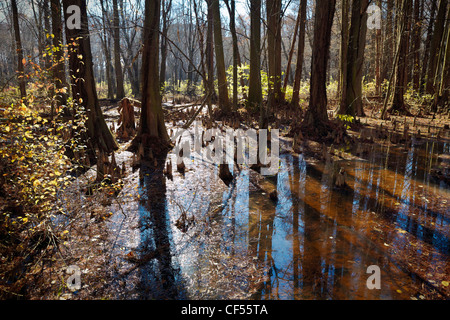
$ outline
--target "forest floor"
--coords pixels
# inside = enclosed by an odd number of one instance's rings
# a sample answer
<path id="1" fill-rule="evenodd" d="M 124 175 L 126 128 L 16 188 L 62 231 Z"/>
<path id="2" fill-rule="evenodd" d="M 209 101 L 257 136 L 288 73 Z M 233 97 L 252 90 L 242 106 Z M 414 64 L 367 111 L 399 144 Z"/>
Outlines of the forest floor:
<path id="1" fill-rule="evenodd" d="M 34 284 L 28 288 L 31 299 L 146 299 L 150 298 L 247 299 L 254 297 L 268 279 L 270 273 L 265 265 L 258 264 L 257 260 L 234 246 L 232 255 L 223 239 L 229 236 L 223 234 L 222 225 L 232 225 L 237 217 L 225 217 L 221 214 L 229 199 L 236 197 L 236 190 L 230 189 L 217 175 L 217 166 L 203 162 L 188 164 L 184 173 L 179 173 L 174 167 L 172 180 L 163 178 L 164 162 L 148 169 L 133 169 L 136 160 L 127 149 L 129 142 L 120 141 L 120 148 L 114 155 L 120 168 L 125 164 L 126 170 L 122 178 L 121 189 L 117 196 L 109 190 L 87 195 L 88 186 L 95 180 L 95 167 L 76 179 L 61 192 L 60 200 L 70 214 L 59 218 L 55 223 L 64 225 L 68 231 L 59 247 L 34 275 Z M 287 111 L 279 114 L 288 118 L 275 120 L 273 125 L 279 125 L 281 134 L 281 153 L 302 154 L 308 163 L 324 162 L 328 156 L 349 160 L 358 156 L 345 152 L 347 146 L 355 141 L 385 145 L 396 145 L 408 148 L 408 135 L 416 138 L 450 142 L 448 132 L 450 120 L 448 115 L 414 117 L 392 116 L 386 122 L 372 117 L 358 118 L 359 124 L 349 126 L 348 139 L 343 139 L 340 144 L 323 143 L 305 139 L 293 143 L 294 138 L 286 136 L 290 128 L 286 124 L 296 118 Z M 195 113 L 195 107 L 174 109 L 166 107 L 166 120 L 169 130 L 179 128 Z M 75 265 L 81 269 L 81 288 L 73 293 L 67 286 L 67 266 Z M 450 291 L 446 288 L 438 290 L 422 285 L 420 296 L 432 299 L 450 297 Z M 153 201 L 162 201 L 175 215 L 156 218 L 145 213 L 159 207 Z M 108 123 L 117 123 L 119 116 L 116 105 L 105 101 L 103 108 Z M 436 177 L 448 183 L 450 167 L 449 161 L 442 161 L 439 168 L 434 168 Z M 242 111 L 239 115 L 240 123 L 252 127 L 258 120 Z M 180 269 L 190 270 L 190 281 L 180 280 Z M 265 193 L 257 183 L 249 185 L 249 189 Z M 162 197 L 156 196 L 161 188 L 161 183 L 166 185 Z M 215 258 L 206 261 L 201 259 L 202 255 Z M 229 124 L 234 127 L 236 120 L 232 117 Z M 213 251 L 214 255 L 207 255 L 208 251 Z M 366 110 L 370 116 L 373 110 Z M 176 242 L 176 249 L 170 246 Z M 444 214 L 448 214 L 448 209 L 444 209 Z M 169 232 L 161 232 L 165 227 Z"/>

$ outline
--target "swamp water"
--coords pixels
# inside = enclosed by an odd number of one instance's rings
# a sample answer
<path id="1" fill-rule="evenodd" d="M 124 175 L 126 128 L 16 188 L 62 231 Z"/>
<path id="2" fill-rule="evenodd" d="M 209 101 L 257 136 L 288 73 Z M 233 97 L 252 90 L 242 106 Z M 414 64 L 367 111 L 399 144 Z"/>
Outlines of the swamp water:
<path id="1" fill-rule="evenodd" d="M 267 179 L 277 188 L 278 202 L 273 202 L 268 195 L 253 186 L 246 167 L 234 168 L 235 181 L 227 188 L 219 178 L 217 167 L 192 153 L 184 175 L 177 172 L 174 163 L 173 180 L 165 179 L 162 163 L 156 171 L 142 168 L 135 173 L 133 182 L 141 200 L 123 206 L 127 216 L 113 215 L 110 227 L 116 234 L 113 260 L 118 270 L 126 271 L 118 274 L 122 288 L 117 298 L 194 299 L 420 299 L 449 297 L 448 283 L 450 274 L 450 191 L 448 185 L 431 177 L 431 169 L 448 159 L 450 144 L 446 142 L 414 141 L 410 147 L 362 144 L 349 151 L 360 156 L 338 162 L 345 169 L 348 189 L 335 189 L 331 175 L 334 166 L 329 161 L 307 162 L 302 155 L 281 154 L 279 175 Z M 381 289 L 370 290 L 367 285 L 367 268 L 372 265 L 378 266 L 381 272 L 380 281 Z M 138 264 L 122 259 L 126 255 L 136 255 L 142 258 Z"/>

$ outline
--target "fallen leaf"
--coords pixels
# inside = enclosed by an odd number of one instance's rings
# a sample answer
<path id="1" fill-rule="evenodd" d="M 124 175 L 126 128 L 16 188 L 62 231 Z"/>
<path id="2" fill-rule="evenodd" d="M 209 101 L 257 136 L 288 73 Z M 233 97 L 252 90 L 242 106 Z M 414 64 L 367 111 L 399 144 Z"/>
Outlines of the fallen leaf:
<path id="1" fill-rule="evenodd" d="M 443 281 L 441 282 L 443 286 L 448 287 L 450 283 L 447 281 Z"/>

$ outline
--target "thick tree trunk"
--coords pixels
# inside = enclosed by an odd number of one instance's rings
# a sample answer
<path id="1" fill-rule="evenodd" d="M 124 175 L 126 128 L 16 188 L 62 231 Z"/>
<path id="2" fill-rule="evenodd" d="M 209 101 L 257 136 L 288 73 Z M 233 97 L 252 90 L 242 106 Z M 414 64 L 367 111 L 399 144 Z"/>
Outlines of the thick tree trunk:
<path id="1" fill-rule="evenodd" d="M 116 99 L 120 100 L 125 96 L 124 87 L 124 79 L 121 61 L 120 54 L 120 30 L 119 17 L 117 0 L 113 0 L 113 24 L 114 46 L 114 70 L 115 70 L 117 90 L 116 95 Z"/>
<path id="2" fill-rule="evenodd" d="M 409 33 L 407 30 L 409 15 L 411 12 L 411 0 L 402 0 L 398 7 L 399 17 L 397 35 L 399 38 L 399 44 L 398 61 L 397 65 L 392 104 L 388 111 L 391 113 L 409 114 L 404 99 L 404 95 L 406 91 L 405 84 L 405 79 L 407 75 L 407 63 L 408 39 Z"/>
<path id="3" fill-rule="evenodd" d="M 16 0 L 11 0 L 11 7 L 13 18 L 13 22 L 15 38 L 17 58 L 17 72 L 20 94 L 22 99 L 26 99 L 26 86 L 24 70 L 24 64 L 23 62 L 24 58 L 19 25 L 18 12 Z"/>
<path id="4" fill-rule="evenodd" d="M 212 0 L 211 7 L 212 5 L 212 11 L 214 22 L 214 39 L 216 60 L 216 64 L 218 85 L 218 90 L 219 94 L 218 101 L 219 107 L 224 114 L 230 113 L 231 109 L 228 93 L 228 88 L 226 76 L 226 72 L 224 54 L 222 32 L 220 13 L 220 9 L 219 0 Z"/>
<path id="5" fill-rule="evenodd" d="M 68 0 L 63 2 L 64 8 L 65 21 L 69 20 L 69 14 L 67 8 L 72 5 L 76 5 L 80 8 L 81 18 L 81 29 L 72 29 L 66 28 L 66 35 L 67 41 L 71 44 L 69 48 L 69 60 L 71 76 L 71 82 L 73 101 L 83 107 L 86 111 L 88 116 L 87 125 L 87 130 L 89 138 L 87 142 L 93 148 L 97 147 L 100 151 L 108 153 L 118 148 L 118 146 L 106 123 L 99 105 L 94 77 L 87 13 L 86 0 Z M 94 152 L 91 148 L 90 152 Z"/>
<path id="6" fill-rule="evenodd" d="M 261 0 L 255 0 L 250 2 L 250 18 L 251 22 L 250 29 L 251 27 L 250 44 L 250 63 L 249 86 L 248 103 L 251 108 L 260 108 L 262 100 L 261 77 L 261 5 Z"/>
<path id="7" fill-rule="evenodd" d="M 431 40 L 433 36 L 433 29 L 434 23 L 437 7 L 437 0 L 431 0 L 430 18 L 427 29 L 427 36 L 425 41 L 425 45 L 422 68 L 421 71 L 420 82 L 419 93 L 423 95 L 426 85 L 426 79 L 429 61 L 430 55 Z"/>
<path id="8" fill-rule="evenodd" d="M 309 107 L 307 111 L 303 122 L 303 126 L 309 128 L 314 128 L 315 133 L 322 136 L 327 135 L 328 131 L 327 97 L 326 88 L 326 81 L 327 69 L 331 36 L 331 31 L 335 10 L 336 0 L 316 0 L 316 7 L 314 29 L 314 36 L 312 54 L 311 81 L 310 86 L 310 98 Z"/>
<path id="9" fill-rule="evenodd" d="M 62 31 L 63 31 L 61 11 L 61 5 L 59 0 L 51 0 L 52 31 L 53 35 L 53 46 L 59 49 L 54 52 L 53 57 L 53 80 L 54 86 L 56 90 L 56 101 L 58 106 L 66 105 L 67 99 L 67 83 L 65 75 L 65 65 L 63 51 L 63 42 Z"/>
<path id="10" fill-rule="evenodd" d="M 434 83 L 434 79 L 438 62 L 439 49 L 441 44 L 442 36 L 443 38 L 447 6 L 448 0 L 440 0 L 439 7 L 436 19 L 434 26 L 433 36 L 431 40 L 430 51 L 430 57 L 427 74 L 426 92 L 430 94 L 434 94 L 435 90 Z"/>
<path id="11" fill-rule="evenodd" d="M 160 4 L 160 0 L 155 0 L 145 2 L 145 16 L 143 36 L 142 73 L 142 102 L 140 124 L 137 135 L 133 142 L 132 146 L 135 150 L 141 144 L 145 152 L 144 156 L 146 157 L 150 155 L 149 149 L 152 155 L 156 156 L 160 154 L 164 154 L 170 146 L 170 139 L 167 132 L 165 124 L 160 91 L 159 68 L 159 44 Z"/>
<path id="12" fill-rule="evenodd" d="M 307 9 L 307 0 L 301 0 L 300 5 L 300 14 L 299 35 L 297 53 L 297 62 L 295 74 L 294 79 L 293 92 L 292 105 L 296 108 L 299 104 L 299 97 L 301 80 L 303 65 L 304 54 L 305 42 L 305 33 L 306 23 L 307 15 L 306 17 Z"/>
<path id="13" fill-rule="evenodd" d="M 345 93 L 342 97 L 339 113 L 355 116 L 364 116 L 362 97 L 362 71 L 363 67 L 365 42 L 367 27 L 367 12 L 368 0 L 354 0 L 352 6 L 352 14 L 347 55 L 346 79 L 343 85 L 342 89 Z"/>

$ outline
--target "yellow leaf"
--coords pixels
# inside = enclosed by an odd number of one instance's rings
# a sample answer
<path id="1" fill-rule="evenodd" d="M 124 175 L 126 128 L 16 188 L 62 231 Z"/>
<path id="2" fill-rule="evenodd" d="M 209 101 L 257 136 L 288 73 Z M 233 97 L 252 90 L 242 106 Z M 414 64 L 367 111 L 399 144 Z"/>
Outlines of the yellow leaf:
<path id="1" fill-rule="evenodd" d="M 10 132 L 10 127 L 8 126 L 6 126 L 5 129 L 6 132 Z"/>
<path id="2" fill-rule="evenodd" d="M 442 285 L 446 287 L 449 286 L 450 283 L 447 281 L 442 281 L 442 283 L 441 281 Z"/>
<path id="3" fill-rule="evenodd" d="M 22 219 L 23 223 L 27 223 L 28 222 L 28 218 L 26 217 L 25 217 Z"/>
<path id="4" fill-rule="evenodd" d="M 41 184 L 39 180 L 37 178 L 35 181 L 34 179 L 33 186 L 36 187 Z"/>

